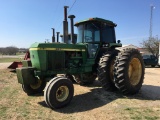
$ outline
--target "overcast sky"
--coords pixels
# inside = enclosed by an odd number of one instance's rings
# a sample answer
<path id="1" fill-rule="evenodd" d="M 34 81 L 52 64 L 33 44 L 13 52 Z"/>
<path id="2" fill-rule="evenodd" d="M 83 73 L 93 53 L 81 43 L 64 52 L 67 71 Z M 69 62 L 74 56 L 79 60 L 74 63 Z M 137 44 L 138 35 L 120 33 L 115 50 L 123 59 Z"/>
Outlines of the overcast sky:
<path id="1" fill-rule="evenodd" d="M 62 30 L 63 12 L 63 6 L 66 5 L 70 7 L 68 10 L 69 11 L 68 15 L 73 14 L 77 17 L 73 20 L 76 22 L 89 18 L 94 17 L 98 17 L 110 20 L 117 24 L 116 30 L 117 40 L 121 40 L 122 44 L 126 45 L 131 44 L 138 46 L 141 41 L 149 37 L 150 19 L 150 7 L 152 3 L 156 7 L 153 11 L 153 28 L 152 32 L 153 36 L 158 36 L 160 39 L 160 0 L 75 0 L 16 0 L 0 0 L 0 47 L 15 46 L 20 48 L 24 47 L 29 48 L 32 43 L 37 42 L 44 42 L 47 38 L 51 43 L 52 33 L 51 27 L 55 28 L 56 33 L 58 31 L 62 34 Z M 76 27 L 75 30 L 76 33 Z"/>

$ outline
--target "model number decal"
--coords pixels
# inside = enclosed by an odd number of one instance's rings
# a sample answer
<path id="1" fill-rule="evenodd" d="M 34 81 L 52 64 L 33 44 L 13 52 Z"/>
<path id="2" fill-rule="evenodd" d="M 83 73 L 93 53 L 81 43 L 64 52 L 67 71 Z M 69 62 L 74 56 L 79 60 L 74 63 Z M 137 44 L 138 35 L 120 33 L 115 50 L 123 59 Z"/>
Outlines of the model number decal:
<path id="1" fill-rule="evenodd" d="M 63 50 L 60 48 L 56 48 L 57 51 Z"/>

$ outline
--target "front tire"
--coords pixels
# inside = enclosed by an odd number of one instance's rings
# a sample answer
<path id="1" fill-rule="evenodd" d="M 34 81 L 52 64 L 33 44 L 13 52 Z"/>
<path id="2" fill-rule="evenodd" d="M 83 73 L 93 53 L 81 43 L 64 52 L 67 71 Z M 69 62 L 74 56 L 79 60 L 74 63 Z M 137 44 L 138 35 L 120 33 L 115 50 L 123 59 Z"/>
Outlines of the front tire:
<path id="1" fill-rule="evenodd" d="M 134 94 L 138 93 L 140 89 L 142 86 L 143 81 L 144 77 L 144 65 L 142 57 L 140 53 L 137 49 L 125 49 L 121 51 L 116 58 L 114 72 L 115 70 L 114 74 L 116 87 L 124 94 Z"/>
<path id="2" fill-rule="evenodd" d="M 69 104 L 73 97 L 74 92 L 74 88 L 72 82 L 68 79 L 63 77 L 60 77 L 52 79 L 46 87 L 44 96 L 46 104 L 51 108 L 53 109 L 58 108 L 60 108 L 66 106 L 68 104 Z"/>
<path id="3" fill-rule="evenodd" d="M 22 88 L 25 93 L 27 93 L 27 95 L 30 95 L 28 96 L 40 93 L 42 93 L 46 85 L 46 81 L 44 80 L 38 79 L 37 77 L 37 82 L 34 84 L 28 84 L 30 85 L 26 84 L 22 84 Z"/>

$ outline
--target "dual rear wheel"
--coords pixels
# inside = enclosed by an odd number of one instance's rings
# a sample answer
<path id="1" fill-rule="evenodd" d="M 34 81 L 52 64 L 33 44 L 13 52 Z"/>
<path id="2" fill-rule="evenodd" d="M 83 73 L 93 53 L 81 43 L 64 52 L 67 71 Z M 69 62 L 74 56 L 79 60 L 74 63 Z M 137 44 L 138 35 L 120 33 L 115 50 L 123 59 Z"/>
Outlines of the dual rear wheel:
<path id="1" fill-rule="evenodd" d="M 130 48 L 119 51 L 117 50 L 108 51 L 105 55 L 103 55 L 99 62 L 98 73 L 98 78 L 102 85 L 102 87 L 106 89 L 107 90 L 112 91 L 116 89 L 118 89 L 124 94 L 135 94 L 139 91 L 142 86 L 143 81 L 144 77 L 144 65 L 143 60 L 139 51 L 135 49 L 128 49 Z"/>

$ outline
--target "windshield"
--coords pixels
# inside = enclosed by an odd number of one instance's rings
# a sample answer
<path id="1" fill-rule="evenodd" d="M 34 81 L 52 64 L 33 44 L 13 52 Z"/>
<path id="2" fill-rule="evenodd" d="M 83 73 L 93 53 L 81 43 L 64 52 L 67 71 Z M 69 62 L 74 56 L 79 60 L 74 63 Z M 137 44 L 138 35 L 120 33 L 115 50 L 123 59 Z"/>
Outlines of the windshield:
<path id="1" fill-rule="evenodd" d="M 86 23 L 88 24 L 80 25 L 78 27 L 78 32 L 77 43 L 90 42 L 88 43 L 93 42 L 99 42 L 100 40 L 100 24 L 98 23 Z"/>

